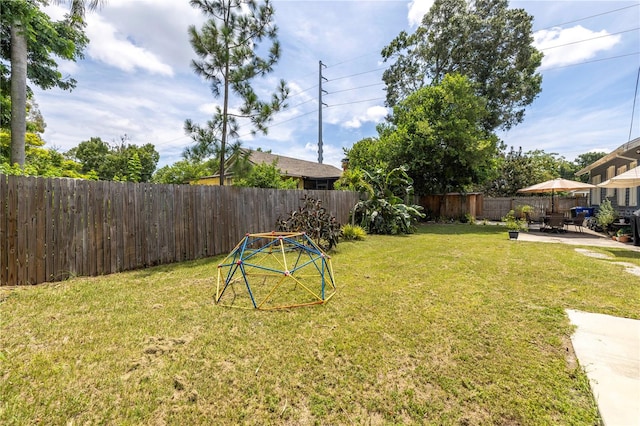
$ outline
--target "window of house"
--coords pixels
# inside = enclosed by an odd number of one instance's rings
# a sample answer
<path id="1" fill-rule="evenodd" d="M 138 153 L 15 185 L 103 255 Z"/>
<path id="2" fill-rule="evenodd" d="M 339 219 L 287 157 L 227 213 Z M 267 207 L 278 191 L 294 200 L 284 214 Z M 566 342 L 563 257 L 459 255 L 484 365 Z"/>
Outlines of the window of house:
<path id="1" fill-rule="evenodd" d="M 595 205 L 600 205 L 601 201 L 601 190 L 600 188 L 596 188 L 591 190 L 592 198 L 592 204 Z M 596 175 L 591 177 L 591 183 L 594 185 L 601 183 L 601 175 Z"/>
<path id="2" fill-rule="evenodd" d="M 607 180 L 613 178 L 615 175 L 615 166 L 611 166 L 607 168 L 606 174 L 606 178 Z M 615 194 L 615 189 L 613 188 L 607 188 L 606 191 L 606 197 L 613 197 Z"/>
<path id="3" fill-rule="evenodd" d="M 638 187 L 634 187 L 629 190 L 629 206 L 638 206 Z M 630 165 L 630 169 L 637 167 L 637 161 L 633 161 Z"/>
<path id="4" fill-rule="evenodd" d="M 617 191 L 617 202 L 618 206 L 625 206 L 626 204 L 626 199 L 627 189 L 625 188 L 618 188 Z M 625 172 L 627 168 L 626 166 L 622 166 L 617 169 L 617 171 L 616 176 L 621 174 Z"/>

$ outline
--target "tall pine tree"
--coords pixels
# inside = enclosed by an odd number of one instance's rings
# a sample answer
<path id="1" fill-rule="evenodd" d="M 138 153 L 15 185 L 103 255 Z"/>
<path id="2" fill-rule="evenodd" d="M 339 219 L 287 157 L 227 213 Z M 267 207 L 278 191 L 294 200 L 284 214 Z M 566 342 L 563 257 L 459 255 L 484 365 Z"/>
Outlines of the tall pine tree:
<path id="1" fill-rule="evenodd" d="M 251 84 L 254 78 L 265 76 L 272 71 L 280 56 L 280 46 L 277 39 L 277 28 L 273 21 L 275 12 L 269 0 L 261 4 L 254 0 L 191 0 L 189 4 L 200 9 L 209 19 L 199 31 L 193 25 L 189 29 L 190 41 L 198 58 L 192 61 L 194 72 L 210 82 L 213 95 L 217 98 L 222 98 L 222 106 L 218 106 L 212 118 L 203 126 L 194 123 L 189 119 L 185 121 L 185 131 L 190 134 L 195 143 L 194 151 L 216 153 L 219 157 L 219 170 L 220 184 L 224 186 L 225 174 L 225 160 L 230 151 L 228 145 L 230 139 L 239 139 L 238 131 L 242 121 L 249 121 L 253 135 L 258 132 L 267 133 L 267 125 L 274 113 L 285 107 L 285 102 L 288 92 L 285 82 L 281 80 L 275 92 L 267 102 L 259 99 Z M 262 49 L 260 45 L 264 40 L 271 43 L 267 49 Z M 258 51 L 265 52 L 265 57 L 258 56 Z M 231 103 L 238 100 L 239 105 Z"/>

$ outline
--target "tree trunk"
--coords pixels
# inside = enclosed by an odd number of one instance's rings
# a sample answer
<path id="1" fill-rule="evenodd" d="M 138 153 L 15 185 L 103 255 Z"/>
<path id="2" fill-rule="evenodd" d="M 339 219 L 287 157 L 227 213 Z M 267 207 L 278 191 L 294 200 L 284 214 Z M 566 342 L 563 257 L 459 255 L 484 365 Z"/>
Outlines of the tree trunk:
<path id="1" fill-rule="evenodd" d="M 17 163 L 23 168 L 25 161 L 26 112 L 26 91 L 27 69 L 27 43 L 22 24 L 15 21 L 11 28 L 11 134 L 11 153 L 10 160 L 11 164 Z"/>

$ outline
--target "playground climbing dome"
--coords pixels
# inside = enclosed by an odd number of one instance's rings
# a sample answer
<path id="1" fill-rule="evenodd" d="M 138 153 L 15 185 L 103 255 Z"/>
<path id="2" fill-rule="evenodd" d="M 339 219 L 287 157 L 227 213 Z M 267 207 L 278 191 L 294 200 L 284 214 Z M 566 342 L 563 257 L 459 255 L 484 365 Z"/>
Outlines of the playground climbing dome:
<path id="1" fill-rule="evenodd" d="M 271 232 L 268 233 L 247 234 L 218 266 L 215 303 L 225 306 L 263 310 L 288 308 L 325 303 L 336 293 L 336 287 L 330 258 L 303 232 Z"/>

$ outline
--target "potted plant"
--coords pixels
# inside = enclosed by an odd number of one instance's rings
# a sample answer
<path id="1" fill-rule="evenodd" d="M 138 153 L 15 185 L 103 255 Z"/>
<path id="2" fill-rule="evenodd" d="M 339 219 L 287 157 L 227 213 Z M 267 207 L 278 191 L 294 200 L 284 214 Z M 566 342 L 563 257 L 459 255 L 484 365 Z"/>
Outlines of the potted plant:
<path id="1" fill-rule="evenodd" d="M 631 228 L 629 227 L 623 227 L 618 230 L 616 234 L 617 238 L 618 241 L 621 242 L 625 243 L 630 241 L 631 237 Z"/>
<path id="2" fill-rule="evenodd" d="M 516 219 L 514 210 L 510 210 L 508 214 L 503 217 L 502 220 L 505 224 L 508 230 L 509 235 L 509 239 L 514 240 L 518 239 L 519 233 L 521 231 L 525 232 L 529 230 L 528 229 L 527 221 L 523 219 Z"/>

